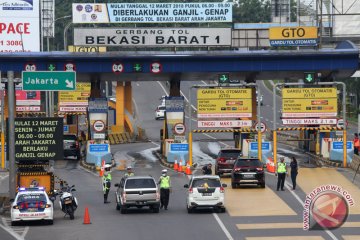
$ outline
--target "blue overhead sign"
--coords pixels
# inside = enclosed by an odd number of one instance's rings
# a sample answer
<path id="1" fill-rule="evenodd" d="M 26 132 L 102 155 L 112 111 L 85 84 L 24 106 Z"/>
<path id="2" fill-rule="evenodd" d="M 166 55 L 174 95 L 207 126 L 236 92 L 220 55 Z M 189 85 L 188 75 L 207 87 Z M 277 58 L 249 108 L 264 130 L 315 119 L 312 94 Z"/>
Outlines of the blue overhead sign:
<path id="1" fill-rule="evenodd" d="M 343 147 L 343 142 L 333 142 L 332 141 L 333 147 L 334 150 L 339 149 L 339 150 L 341 149 L 342 151 Z M 351 149 L 352 147 L 352 142 L 350 141 L 348 141 L 346 147 L 347 149 Z"/>
<path id="2" fill-rule="evenodd" d="M 258 142 L 250 142 L 250 150 L 254 151 L 257 150 L 258 150 Z M 270 143 L 268 142 L 262 142 L 262 150 L 270 150 Z"/>
<path id="3" fill-rule="evenodd" d="M 187 144 L 171 144 L 170 147 L 170 151 L 188 151 L 189 149 L 189 145 Z"/>
<path id="4" fill-rule="evenodd" d="M 109 150 L 109 145 L 107 144 L 91 144 L 89 145 L 90 147 L 89 151 L 92 152 L 108 152 Z"/>

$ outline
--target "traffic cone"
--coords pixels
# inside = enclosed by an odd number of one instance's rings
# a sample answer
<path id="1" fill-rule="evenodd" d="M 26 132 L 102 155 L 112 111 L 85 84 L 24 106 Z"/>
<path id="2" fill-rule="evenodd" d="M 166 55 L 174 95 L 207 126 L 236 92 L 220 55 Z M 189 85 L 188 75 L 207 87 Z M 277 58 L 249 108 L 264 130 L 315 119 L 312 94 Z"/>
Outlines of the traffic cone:
<path id="1" fill-rule="evenodd" d="M 174 171 L 177 171 L 178 169 L 178 165 L 177 160 L 175 160 L 174 167 Z"/>
<path id="2" fill-rule="evenodd" d="M 178 172 L 182 172 L 182 161 L 181 160 L 179 161 Z"/>
<path id="3" fill-rule="evenodd" d="M 186 168 L 185 174 L 187 175 L 191 175 L 192 173 L 191 174 L 191 169 L 189 163 L 188 165 L 187 163 Z"/>
<path id="4" fill-rule="evenodd" d="M 99 174 L 100 177 L 102 177 L 104 173 L 104 170 L 105 160 L 102 160 L 101 167 Z"/>
<path id="5" fill-rule="evenodd" d="M 91 224 L 90 219 L 89 210 L 88 212 L 88 207 L 85 208 L 84 220 L 83 224 Z"/>

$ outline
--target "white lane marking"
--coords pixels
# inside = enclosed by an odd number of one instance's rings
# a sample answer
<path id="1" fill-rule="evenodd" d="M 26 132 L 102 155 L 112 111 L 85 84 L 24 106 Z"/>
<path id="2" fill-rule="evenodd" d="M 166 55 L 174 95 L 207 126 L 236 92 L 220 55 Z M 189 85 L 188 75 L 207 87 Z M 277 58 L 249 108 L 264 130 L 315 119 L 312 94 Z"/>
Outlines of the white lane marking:
<path id="1" fill-rule="evenodd" d="M 303 202 L 297 194 L 293 191 L 292 192 L 292 188 L 289 182 L 287 180 L 285 185 L 286 187 L 297 200 L 301 205 L 303 207 L 304 207 L 304 203 Z M 329 235 L 331 239 L 335 240 L 339 240 L 338 239 L 330 230 L 325 230 L 325 232 Z"/>
<path id="2" fill-rule="evenodd" d="M 150 141 L 151 143 L 159 147 L 160 147 L 160 145 L 152 141 Z"/>
<path id="3" fill-rule="evenodd" d="M 233 238 L 223 223 L 219 217 L 216 213 L 213 213 L 213 215 L 216 220 L 221 228 L 225 234 L 228 240 L 233 240 Z"/>
<path id="4" fill-rule="evenodd" d="M 189 100 L 186 98 L 185 94 L 183 94 L 183 93 L 180 89 L 180 94 L 183 96 L 186 101 L 187 102 L 192 105 L 191 106 L 196 112 L 197 110 L 197 108 L 191 104 Z"/>
<path id="5" fill-rule="evenodd" d="M 294 197 L 300 204 L 303 208 L 304 206 L 304 204 L 300 197 L 293 191 L 292 190 L 291 184 L 286 180 L 285 182 L 285 186 Z M 325 230 L 325 232 L 329 235 L 331 239 L 335 240 L 339 240 L 338 239 L 330 230 Z M 267 175 L 271 175 L 274 176 L 274 174 L 266 172 Z"/>
<path id="6" fill-rule="evenodd" d="M 161 81 L 157 81 L 157 82 L 161 87 L 167 96 L 169 95 L 166 90 L 160 82 Z"/>
<path id="7" fill-rule="evenodd" d="M 219 217 L 217 213 L 214 213 L 212 214 L 219 225 L 221 229 L 222 229 L 226 236 L 228 240 L 232 240 L 234 239 L 229 232 Z M 192 175 L 187 175 L 187 176 L 190 181 L 191 176 Z M 195 174 L 197 170 L 196 168 L 193 172 L 193 174 Z"/>
<path id="8" fill-rule="evenodd" d="M 9 227 L 6 221 L 8 219 L 2 218 L 3 226 L 1 223 L 0 226 L 2 228 L 12 236 L 16 239 L 19 240 L 25 240 L 25 238 L 24 238 L 27 233 L 29 229 L 29 227 L 25 227 L 22 236 L 19 236 L 19 235 L 15 233 L 15 229 L 18 230 L 17 228 L 12 229 L 10 226 Z"/>

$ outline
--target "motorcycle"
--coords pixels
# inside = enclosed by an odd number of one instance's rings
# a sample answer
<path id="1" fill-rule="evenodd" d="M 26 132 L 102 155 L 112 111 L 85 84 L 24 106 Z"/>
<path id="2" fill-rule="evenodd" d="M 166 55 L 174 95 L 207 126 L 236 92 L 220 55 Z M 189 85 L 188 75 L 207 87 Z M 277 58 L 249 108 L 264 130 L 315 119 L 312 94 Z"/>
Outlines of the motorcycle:
<path id="1" fill-rule="evenodd" d="M 72 192 L 76 191 L 75 186 L 76 185 L 68 186 L 69 185 L 62 187 L 61 191 L 58 193 L 56 194 L 60 196 L 59 204 L 61 209 L 65 214 L 66 215 L 64 216 L 69 215 L 71 220 L 75 219 L 74 218 L 74 213 L 77 208 L 78 204 L 77 198 L 74 196 Z"/>

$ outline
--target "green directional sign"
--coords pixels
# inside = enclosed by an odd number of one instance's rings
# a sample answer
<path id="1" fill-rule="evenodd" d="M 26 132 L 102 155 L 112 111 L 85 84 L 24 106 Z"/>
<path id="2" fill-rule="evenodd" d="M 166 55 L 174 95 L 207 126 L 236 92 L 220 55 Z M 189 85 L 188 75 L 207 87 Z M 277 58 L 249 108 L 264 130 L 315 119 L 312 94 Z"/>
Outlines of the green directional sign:
<path id="1" fill-rule="evenodd" d="M 142 68 L 143 70 L 142 65 L 143 64 L 136 63 L 134 64 L 133 65 L 133 71 L 136 72 L 142 72 Z"/>
<path id="2" fill-rule="evenodd" d="M 47 70 L 50 71 L 55 71 L 56 69 L 56 64 L 52 63 L 48 63 L 47 66 Z"/>
<path id="3" fill-rule="evenodd" d="M 304 75 L 304 83 L 314 83 L 316 81 L 315 77 L 315 73 L 313 72 L 305 72 Z"/>
<path id="4" fill-rule="evenodd" d="M 219 74 L 218 79 L 219 85 L 221 85 L 228 84 L 230 79 L 229 78 L 229 74 L 227 73 L 223 74 Z"/>
<path id="5" fill-rule="evenodd" d="M 49 91 L 72 91 L 76 90 L 76 72 L 72 71 L 32 71 L 34 72 L 27 71 L 23 71 L 22 76 L 23 90 Z"/>

